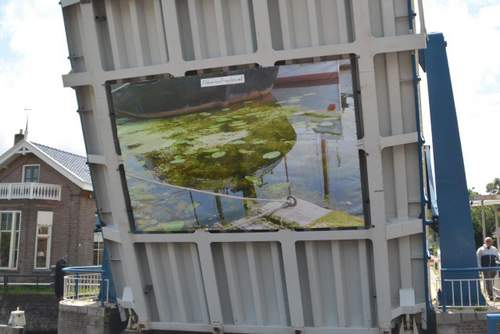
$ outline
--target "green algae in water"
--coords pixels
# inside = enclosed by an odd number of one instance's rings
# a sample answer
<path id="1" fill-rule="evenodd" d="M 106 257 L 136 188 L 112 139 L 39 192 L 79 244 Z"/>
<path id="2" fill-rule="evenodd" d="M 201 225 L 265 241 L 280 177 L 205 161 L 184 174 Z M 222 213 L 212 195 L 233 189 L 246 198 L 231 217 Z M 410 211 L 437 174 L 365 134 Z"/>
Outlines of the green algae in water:
<path id="1" fill-rule="evenodd" d="M 253 176 L 245 176 L 245 180 L 249 181 L 249 182 L 258 186 L 262 185 L 262 182 L 260 178 Z"/>
<path id="2" fill-rule="evenodd" d="M 175 132 L 175 144 L 159 149 L 154 149 L 144 154 L 145 165 L 150 169 L 161 179 L 168 183 L 199 189 L 214 191 L 229 189 L 236 191 L 247 191 L 249 181 L 244 176 L 253 176 L 279 160 L 295 145 L 297 137 L 295 131 L 288 118 L 297 112 L 296 108 L 285 107 L 254 102 L 253 104 L 246 104 L 243 108 L 212 112 L 210 117 L 202 117 L 198 114 L 191 114 L 179 116 L 174 119 L 158 119 L 157 124 L 149 121 L 148 126 L 156 129 L 160 132 L 164 131 Z M 230 123 L 231 119 L 239 119 Z"/>
<path id="3" fill-rule="evenodd" d="M 186 223 L 183 221 L 171 221 L 169 222 L 151 226 L 147 226 L 143 228 L 142 227 L 142 231 L 147 232 L 177 232 L 185 230 Z"/>
<path id="4" fill-rule="evenodd" d="M 235 127 L 246 126 L 247 124 L 246 122 L 242 121 L 238 121 L 230 123 L 231 126 Z"/>
<path id="5" fill-rule="evenodd" d="M 216 122 L 221 123 L 230 121 L 232 119 L 225 117 L 216 117 L 215 120 Z"/>
<path id="6" fill-rule="evenodd" d="M 333 210 L 333 211 L 324 216 L 319 218 L 310 225 L 309 227 L 319 228 L 323 227 L 324 228 L 352 227 L 364 227 L 365 223 L 362 217 L 355 216 L 341 211 Z"/>
<path id="7" fill-rule="evenodd" d="M 337 113 L 332 112 L 328 112 L 322 111 L 324 112 L 318 111 L 308 111 L 310 112 L 306 112 L 302 113 L 302 115 L 312 117 L 312 118 L 327 119 L 339 120 L 341 117 L 341 115 Z"/>
<path id="8" fill-rule="evenodd" d="M 264 139 L 254 139 L 256 140 L 252 140 L 251 143 L 251 144 L 256 145 L 261 145 L 266 143 L 268 141 Z"/>

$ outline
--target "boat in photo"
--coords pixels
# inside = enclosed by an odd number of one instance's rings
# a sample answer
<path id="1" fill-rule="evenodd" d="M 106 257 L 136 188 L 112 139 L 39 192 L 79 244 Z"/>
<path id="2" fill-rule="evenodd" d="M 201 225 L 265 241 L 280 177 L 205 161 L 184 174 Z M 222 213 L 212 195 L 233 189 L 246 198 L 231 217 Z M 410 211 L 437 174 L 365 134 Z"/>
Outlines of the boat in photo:
<path id="1" fill-rule="evenodd" d="M 258 68 L 228 72 L 224 74 L 217 74 L 198 76 L 187 76 L 182 78 L 150 80 L 111 86 L 112 101 L 115 114 L 119 117 L 151 118 L 170 117 L 203 111 L 216 108 L 224 108 L 239 103 L 250 100 L 258 99 L 270 94 L 278 72 L 278 67 L 270 67 L 266 68 Z M 242 78 L 238 82 L 223 79 L 232 77 Z M 202 80 L 212 80 L 208 86 L 202 86 Z M 217 84 L 212 82 L 222 82 Z"/>
<path id="2" fill-rule="evenodd" d="M 285 88 L 317 86 L 335 84 L 339 84 L 339 78 L 338 65 L 332 66 L 332 62 L 324 62 L 320 63 L 289 65 L 279 67 L 278 75 L 274 85 L 275 88 Z"/>

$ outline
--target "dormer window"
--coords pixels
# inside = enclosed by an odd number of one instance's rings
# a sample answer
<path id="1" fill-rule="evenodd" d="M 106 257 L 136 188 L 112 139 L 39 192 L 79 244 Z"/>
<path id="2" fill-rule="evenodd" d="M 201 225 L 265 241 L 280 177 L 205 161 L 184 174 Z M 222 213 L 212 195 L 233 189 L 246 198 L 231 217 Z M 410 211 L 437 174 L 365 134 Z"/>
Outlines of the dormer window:
<path id="1" fill-rule="evenodd" d="M 23 168 L 23 177 L 22 182 L 27 183 L 37 183 L 39 182 L 40 174 L 40 165 L 24 165 Z"/>

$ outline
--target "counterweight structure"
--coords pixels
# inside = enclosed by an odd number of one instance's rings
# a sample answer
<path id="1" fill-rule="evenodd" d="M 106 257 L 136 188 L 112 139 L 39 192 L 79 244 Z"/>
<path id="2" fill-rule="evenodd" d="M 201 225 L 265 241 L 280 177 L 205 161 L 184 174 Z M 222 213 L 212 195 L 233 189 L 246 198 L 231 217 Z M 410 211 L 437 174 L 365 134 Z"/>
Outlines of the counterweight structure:
<path id="1" fill-rule="evenodd" d="M 233 333 L 377 333 L 388 330 L 405 314 L 426 314 L 426 260 L 424 256 L 422 152 L 416 50 L 426 48 L 426 38 L 421 1 L 395 0 L 234 0 L 61 0 L 73 71 L 63 76 L 64 85 L 75 89 L 98 206 L 118 298 L 128 286 L 133 292 L 133 307 L 140 325 L 147 329 L 206 332 L 218 329 Z M 123 160 L 115 146 L 108 84 L 155 76 L 183 77 L 187 73 L 254 64 L 265 67 L 281 62 L 318 61 L 326 57 L 353 59 L 354 64 L 355 98 L 362 120 L 358 143 L 364 168 L 369 225 L 364 229 L 230 233 L 132 233 L 124 185 L 122 181 Z M 414 296 L 414 302 L 405 300 L 406 295 Z"/>

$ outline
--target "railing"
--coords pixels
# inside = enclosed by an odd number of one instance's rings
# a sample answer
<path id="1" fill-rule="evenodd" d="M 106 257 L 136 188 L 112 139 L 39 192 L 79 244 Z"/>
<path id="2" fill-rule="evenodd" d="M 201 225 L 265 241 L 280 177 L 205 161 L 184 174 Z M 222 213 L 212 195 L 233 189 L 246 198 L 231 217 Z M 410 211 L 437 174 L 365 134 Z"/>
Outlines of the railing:
<path id="1" fill-rule="evenodd" d="M 99 301 L 102 303 L 107 303 L 109 298 L 109 279 L 102 279 L 102 270 L 100 266 L 94 266 L 90 267 L 68 267 L 63 270 L 67 273 L 72 273 L 64 277 L 64 292 L 63 296 L 64 300 L 85 301 Z"/>
<path id="2" fill-rule="evenodd" d="M 435 289 L 438 293 L 437 303 L 440 308 L 445 312 L 450 308 L 479 308 L 491 306 L 497 307 L 500 306 L 500 279 L 498 275 L 491 277 L 495 272 L 500 271 L 500 267 L 493 267 L 491 268 L 472 268 L 450 269 L 442 269 L 440 279 L 436 279 L 435 284 Z M 446 275 L 455 277 L 447 278 Z"/>
<path id="3" fill-rule="evenodd" d="M 42 286 L 51 286 L 53 283 L 53 275 L 49 274 L 34 274 L 30 275 L 20 274 L 0 274 L 0 286 L 6 288 L 10 286 L 33 286 L 37 287 Z"/>
<path id="4" fill-rule="evenodd" d="M 61 185 L 38 183 L 0 183 L 0 200 L 27 199 L 51 200 L 60 201 L 61 199 Z"/>

